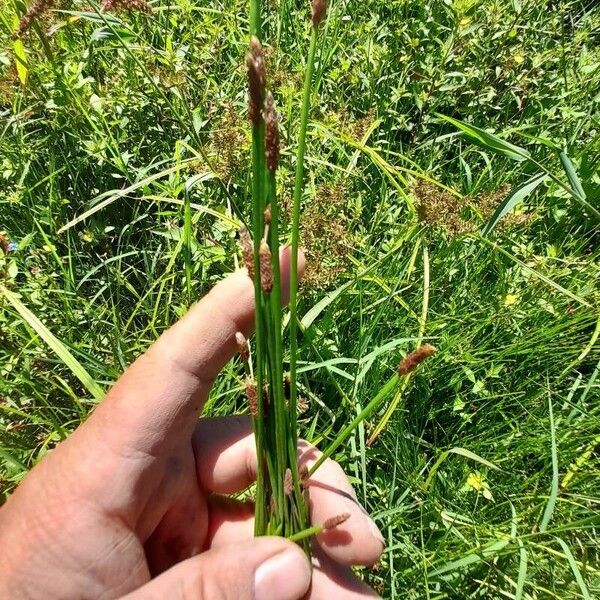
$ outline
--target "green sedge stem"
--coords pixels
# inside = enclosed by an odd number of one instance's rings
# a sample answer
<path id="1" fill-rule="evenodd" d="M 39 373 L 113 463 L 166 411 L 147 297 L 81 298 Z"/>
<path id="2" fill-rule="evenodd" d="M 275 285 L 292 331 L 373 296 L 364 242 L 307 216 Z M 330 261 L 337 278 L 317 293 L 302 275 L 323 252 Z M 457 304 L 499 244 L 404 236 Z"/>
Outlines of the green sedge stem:
<path id="1" fill-rule="evenodd" d="M 304 175 L 304 161 L 306 146 L 306 135 L 310 106 L 311 88 L 318 35 L 318 27 L 313 26 L 312 30 L 304 84 L 303 96 L 296 162 L 295 182 L 293 200 L 290 287 L 290 390 L 290 432 L 292 439 L 297 440 L 297 384 L 298 324 L 297 302 L 298 292 L 298 261 L 299 239 L 300 206 L 303 189 Z"/>
<path id="2" fill-rule="evenodd" d="M 265 352 L 265 343 L 263 337 L 264 328 L 262 316 L 262 294 L 260 280 L 260 272 L 259 249 L 262 235 L 263 217 L 262 199 L 263 193 L 264 169 L 264 124 L 261 119 L 252 129 L 252 162 L 253 166 L 252 183 L 253 218 L 254 260 L 255 320 L 256 352 L 256 367 L 255 371 L 258 403 L 258 414 L 254 420 L 254 427 L 257 451 L 257 478 L 255 535 L 264 535 L 266 528 L 266 496 L 263 454 L 265 434 L 265 409 L 262 396 Z"/>
<path id="3" fill-rule="evenodd" d="M 428 248 L 424 242 L 422 255 L 423 257 L 423 296 L 417 346 L 422 344 L 426 326 L 428 313 L 430 288 L 430 268 Z M 386 410 L 382 418 L 371 434 L 367 442 L 367 446 L 372 445 L 385 428 L 389 420 L 395 411 L 409 384 L 413 373 L 409 373 L 404 379 L 395 397 Z M 416 250 L 420 242 L 418 242 L 414 249 Z"/>
<path id="4" fill-rule="evenodd" d="M 373 399 L 369 403 L 349 424 L 345 426 L 329 446 L 323 452 L 319 459 L 314 463 L 309 472 L 309 476 L 313 474 L 323 463 L 328 458 L 343 444 L 357 426 L 363 421 L 369 418 L 381 405 L 391 393 L 401 380 L 399 373 L 395 373 L 384 385 Z"/>
<path id="5" fill-rule="evenodd" d="M 272 334 L 271 341 L 273 352 L 272 368 L 273 368 L 271 389 L 275 412 L 276 426 L 276 454 L 279 460 L 279 465 L 277 477 L 283 483 L 288 462 L 287 458 L 286 440 L 290 438 L 287 425 L 287 409 L 283 389 L 283 353 L 281 307 L 281 284 L 279 254 L 279 210 L 277 199 L 275 173 L 267 172 L 268 201 L 271 213 L 271 222 L 269 228 L 269 237 L 273 275 L 273 289 L 269 298 L 271 314 Z M 282 484 L 278 495 L 277 502 L 281 518 L 284 518 L 285 495 Z"/>
<path id="6" fill-rule="evenodd" d="M 323 530 L 323 525 L 316 525 L 298 532 L 287 537 L 287 539 L 293 542 L 297 542 L 314 536 L 320 534 Z"/>
<path id="7" fill-rule="evenodd" d="M 250 0 L 249 19 L 249 23 L 250 35 L 254 35 L 260 39 L 261 37 L 262 24 L 261 21 L 261 0 Z"/>
<path id="8" fill-rule="evenodd" d="M 189 195 L 186 190 L 184 197 L 184 220 L 185 266 L 186 286 L 188 298 L 188 302 L 191 303 L 192 299 L 192 290 L 191 286 L 192 272 L 192 246 L 191 242 L 192 232 L 192 222 L 191 207 Z"/>
<path id="9" fill-rule="evenodd" d="M 271 213 L 271 222 L 269 231 L 272 260 L 274 287 L 271 296 L 271 313 L 273 324 L 273 345 L 275 351 L 273 393 L 276 408 L 277 430 L 277 452 L 288 458 L 284 465 L 289 467 L 291 472 L 296 504 L 298 508 L 298 515 L 301 529 L 308 526 L 308 516 L 301 490 L 297 464 L 297 438 L 291 435 L 288 429 L 288 416 L 290 412 L 287 407 L 283 388 L 283 352 L 281 306 L 281 282 L 279 256 L 279 206 L 277 200 L 275 173 L 268 173 L 268 179 L 269 201 Z M 279 506 L 286 502 L 283 494 Z M 285 527 L 291 527 L 291 523 L 285 522 Z M 285 478 L 285 469 L 280 475 Z M 285 446 L 287 442 L 287 454 Z"/>
<path id="10" fill-rule="evenodd" d="M 254 420 L 254 426 L 257 454 L 257 478 L 255 520 L 255 535 L 264 535 L 267 531 L 267 511 L 265 465 L 265 408 L 263 398 L 263 393 L 265 358 L 265 350 L 262 291 L 260 281 L 260 272 L 259 251 L 264 221 L 264 123 L 261 117 L 259 122 L 253 125 L 252 132 L 252 191 L 253 211 L 254 269 L 256 360 L 256 379 L 258 406 L 258 414 Z M 250 0 L 249 21 L 250 34 L 261 38 L 261 0 Z"/>

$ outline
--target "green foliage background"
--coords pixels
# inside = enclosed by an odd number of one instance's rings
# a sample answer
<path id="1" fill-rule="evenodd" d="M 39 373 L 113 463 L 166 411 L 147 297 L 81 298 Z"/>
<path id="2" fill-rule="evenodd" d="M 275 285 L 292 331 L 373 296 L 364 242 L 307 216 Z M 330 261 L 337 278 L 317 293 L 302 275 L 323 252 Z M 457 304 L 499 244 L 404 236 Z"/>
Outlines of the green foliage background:
<path id="1" fill-rule="evenodd" d="M 491 131 L 524 148 L 560 180 L 572 184 L 557 152 L 568 154 L 585 198 L 598 208 L 599 175 L 600 12 L 593 2 L 513 0 L 332 0 L 316 71 L 314 107 L 309 126 L 303 235 L 311 265 L 302 294 L 301 389 L 310 406 L 301 419 L 303 435 L 321 445 L 370 400 L 398 363 L 423 337 L 440 350 L 411 380 L 380 437 L 369 448 L 365 442 L 382 415 L 361 428 L 337 457 L 354 480 L 359 496 L 385 533 L 387 547 L 380 565 L 361 573 L 386 598 L 591 598 L 600 591 L 598 552 L 600 411 L 598 399 L 598 223 L 551 179 L 527 196 L 485 239 L 478 233 L 507 194 L 537 172 L 534 166 L 473 145 L 440 115 L 447 115 Z M 37 461 L 81 422 L 110 383 L 202 294 L 236 265 L 238 219 L 249 214 L 249 135 L 243 62 L 247 40 L 247 5 L 236 0 L 152 2 L 153 13 L 99 13 L 97 4 L 67 0 L 37 20 L 19 44 L 11 36 L 26 7 L 18 0 L 0 5 L 0 230 L 19 247 L 0 259 L 0 482 L 6 496 Z M 270 80 L 282 118 L 283 153 L 280 186 L 290 194 L 301 83 L 308 36 L 308 2 L 272 0 L 266 26 Z M 210 396 L 209 415 L 244 411 L 241 367 L 236 361 L 229 365 Z M 183 234 L 184 201 L 192 204 L 192 237 Z M 90 217 L 64 229 L 74 218 L 96 208 Z"/>

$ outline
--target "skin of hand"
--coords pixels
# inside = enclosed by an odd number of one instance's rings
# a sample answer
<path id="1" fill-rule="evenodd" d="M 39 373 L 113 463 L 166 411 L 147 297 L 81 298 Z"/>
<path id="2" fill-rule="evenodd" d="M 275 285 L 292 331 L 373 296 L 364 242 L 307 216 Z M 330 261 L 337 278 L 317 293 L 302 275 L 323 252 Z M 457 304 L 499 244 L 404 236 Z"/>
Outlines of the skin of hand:
<path id="1" fill-rule="evenodd" d="M 235 332 L 251 333 L 254 314 L 254 289 L 245 271 L 238 271 L 221 282 L 126 371 L 83 425 L 37 464 L 0 510 L 0 598 L 149 598 L 183 600 L 367 598 L 377 595 L 351 573 L 350 566 L 374 564 L 383 550 L 383 537 L 359 503 L 340 465 L 328 459 L 309 481 L 311 519 L 315 524 L 346 511 L 352 516 L 337 528 L 319 535 L 314 542 L 313 569 L 298 546 L 280 537 L 253 538 L 253 506 L 227 497 L 248 487 L 256 476 L 256 451 L 248 417 L 198 418 L 217 374 L 236 351 Z M 299 443 L 299 460 L 309 465 L 319 457 L 318 451 L 304 441 Z M 290 253 L 288 248 L 281 255 L 283 289 L 289 287 Z"/>

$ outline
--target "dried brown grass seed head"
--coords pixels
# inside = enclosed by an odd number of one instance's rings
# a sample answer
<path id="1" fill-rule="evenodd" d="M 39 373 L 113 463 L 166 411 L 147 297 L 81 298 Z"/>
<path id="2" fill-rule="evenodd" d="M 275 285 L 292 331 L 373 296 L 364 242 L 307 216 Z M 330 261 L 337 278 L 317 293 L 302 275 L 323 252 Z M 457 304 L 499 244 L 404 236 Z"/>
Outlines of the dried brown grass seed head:
<path id="1" fill-rule="evenodd" d="M 16 39 L 26 33 L 34 19 L 38 19 L 43 16 L 54 7 L 56 0 L 34 0 L 34 2 L 28 7 L 26 12 L 20 20 L 18 28 L 14 36 Z"/>
<path id="2" fill-rule="evenodd" d="M 263 240 L 260 245 L 259 255 L 260 265 L 260 270 L 261 288 L 263 292 L 270 293 L 273 288 L 273 276 L 271 254 L 270 249 L 266 242 Z"/>
<path id="3" fill-rule="evenodd" d="M 351 514 L 349 513 L 343 513 L 338 515 L 337 515 L 326 520 L 323 524 L 323 529 L 327 531 L 335 528 L 342 524 L 350 518 Z"/>
<path id="4" fill-rule="evenodd" d="M 311 7 L 312 19 L 312 23 L 314 27 L 319 27 L 326 15 L 327 7 L 327 0 L 312 0 Z"/>
<path id="5" fill-rule="evenodd" d="M 265 101 L 264 119 L 265 121 L 265 149 L 266 163 L 267 167 L 271 173 L 275 173 L 278 166 L 280 155 L 280 143 L 278 119 L 274 104 L 274 99 L 270 91 L 268 92 Z"/>
<path id="6" fill-rule="evenodd" d="M 256 36 L 252 36 L 250 43 L 250 50 L 246 57 L 246 63 L 248 72 L 249 102 L 248 108 L 250 121 L 255 125 L 260 122 L 261 114 L 265 91 L 266 81 L 266 72 L 263 51 L 260 41 Z"/>
<path id="7" fill-rule="evenodd" d="M 247 270 L 249 276 L 252 280 L 254 277 L 254 260 L 253 245 L 248 228 L 243 224 L 239 231 L 239 236 L 244 264 Z"/>
<path id="8" fill-rule="evenodd" d="M 103 0 L 101 6 L 102 10 L 115 12 L 122 11 L 127 11 L 151 13 L 153 12 L 153 10 L 146 0 Z"/>
<path id="9" fill-rule="evenodd" d="M 397 370 L 399 375 L 406 375 L 415 370 L 417 366 L 429 357 L 433 355 L 437 350 L 433 345 L 428 344 L 424 344 L 405 357 L 400 363 Z"/>
<path id="10" fill-rule="evenodd" d="M 258 398 L 256 384 L 252 378 L 248 377 L 245 380 L 245 390 L 249 408 L 251 415 L 255 417 L 258 416 Z"/>

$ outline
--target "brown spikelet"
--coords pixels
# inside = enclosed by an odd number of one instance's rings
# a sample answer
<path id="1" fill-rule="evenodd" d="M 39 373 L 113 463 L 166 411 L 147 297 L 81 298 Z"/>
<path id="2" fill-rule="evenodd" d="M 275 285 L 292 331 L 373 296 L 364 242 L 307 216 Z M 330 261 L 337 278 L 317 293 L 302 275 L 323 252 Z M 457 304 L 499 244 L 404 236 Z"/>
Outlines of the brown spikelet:
<path id="1" fill-rule="evenodd" d="M 300 482 L 301 486 L 303 489 L 308 487 L 309 477 L 309 471 L 308 466 L 304 463 L 302 463 L 299 467 L 299 474 Z"/>
<path id="2" fill-rule="evenodd" d="M 261 288 L 264 293 L 271 293 L 273 286 L 273 277 L 271 257 L 271 253 L 269 247 L 265 241 L 262 241 L 260 247 L 259 255 L 260 263 L 260 272 Z"/>
<path id="3" fill-rule="evenodd" d="M 254 417 L 258 416 L 258 398 L 257 393 L 256 384 L 252 378 L 247 377 L 245 381 L 245 388 L 249 409 L 252 416 Z"/>
<path id="4" fill-rule="evenodd" d="M 248 73 L 249 97 L 249 117 L 254 126 L 260 122 L 266 82 L 266 73 L 262 46 L 259 40 L 256 36 L 252 36 L 250 43 L 250 50 L 246 57 L 246 62 Z"/>
<path id="5" fill-rule="evenodd" d="M 249 353 L 248 344 L 246 339 L 242 332 L 236 332 L 235 337 L 236 343 L 238 347 L 238 352 L 243 362 L 247 363 L 249 359 Z"/>
<path id="6" fill-rule="evenodd" d="M 261 42 L 257 36 L 251 36 L 250 43 L 250 54 L 256 59 L 264 59 L 264 54 Z"/>
<path id="7" fill-rule="evenodd" d="M 293 482 L 292 473 L 291 471 L 288 467 L 285 472 L 284 481 L 284 494 L 290 496 L 293 490 Z"/>
<path id="8" fill-rule="evenodd" d="M 424 344 L 405 357 L 398 366 L 397 371 L 399 375 L 406 375 L 411 372 L 421 363 L 429 357 L 433 355 L 437 350 L 435 347 L 429 344 Z"/>
<path id="9" fill-rule="evenodd" d="M 271 92 L 268 92 L 265 101 L 264 119 L 265 121 L 265 154 L 267 167 L 271 173 L 275 173 L 278 166 L 280 155 L 280 142 L 278 121 L 278 117 L 274 105 L 274 100 Z"/>
<path id="10" fill-rule="evenodd" d="M 34 2 L 28 7 L 26 12 L 19 22 L 19 26 L 13 38 L 21 37 L 30 27 L 33 20 L 42 16 L 53 8 L 56 0 L 34 0 Z"/>
<path id="11" fill-rule="evenodd" d="M 323 529 L 326 531 L 333 529 L 340 525 L 346 521 L 351 517 L 350 513 L 343 513 L 338 515 L 337 515 L 326 520 L 323 524 Z"/>
<path id="12" fill-rule="evenodd" d="M 271 222 L 271 208 L 270 204 L 266 206 L 264 213 L 264 221 L 266 226 L 269 226 Z"/>
<path id="13" fill-rule="evenodd" d="M 113 11 L 111 12 L 126 11 L 153 13 L 153 10 L 146 0 L 103 0 L 101 4 L 102 11 Z"/>
<path id="14" fill-rule="evenodd" d="M 240 245 L 241 245 L 243 260 L 249 276 L 252 280 L 254 277 L 254 256 L 252 238 L 251 240 L 250 234 L 246 226 L 243 224 L 239 231 Z"/>
<path id="15" fill-rule="evenodd" d="M 289 400 L 291 393 L 291 376 L 289 372 L 284 373 L 284 382 L 283 380 L 284 388 L 284 397 Z"/>
<path id="16" fill-rule="evenodd" d="M 326 15 L 327 7 L 327 0 L 312 0 L 311 10 L 312 14 L 312 23 L 314 27 L 319 27 Z"/>

